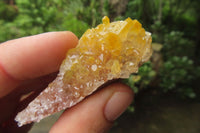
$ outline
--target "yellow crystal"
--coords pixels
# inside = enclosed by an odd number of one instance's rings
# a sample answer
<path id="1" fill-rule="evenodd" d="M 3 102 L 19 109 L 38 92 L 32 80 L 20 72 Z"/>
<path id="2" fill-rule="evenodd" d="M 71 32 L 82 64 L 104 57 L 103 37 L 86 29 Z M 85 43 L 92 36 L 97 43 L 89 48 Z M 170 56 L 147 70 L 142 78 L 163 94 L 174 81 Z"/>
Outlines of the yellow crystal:
<path id="1" fill-rule="evenodd" d="M 16 120 L 19 126 L 32 122 L 39 121 L 43 118 L 51 114 L 56 112 L 70 107 L 81 101 L 85 97 L 93 92 L 99 87 L 106 82 L 113 79 L 124 78 L 128 78 L 130 74 L 138 71 L 138 67 L 149 59 L 152 53 L 151 44 L 151 34 L 145 31 L 142 26 L 137 20 L 133 20 L 128 18 L 124 21 L 118 21 L 110 23 L 109 17 L 104 17 L 102 20 L 103 23 L 97 26 L 96 28 L 88 29 L 79 40 L 79 43 L 76 48 L 69 50 L 67 54 L 65 59 L 62 64 L 58 75 L 56 79 L 34 100 L 30 103 L 26 109 L 21 112 L 16 116 Z"/>

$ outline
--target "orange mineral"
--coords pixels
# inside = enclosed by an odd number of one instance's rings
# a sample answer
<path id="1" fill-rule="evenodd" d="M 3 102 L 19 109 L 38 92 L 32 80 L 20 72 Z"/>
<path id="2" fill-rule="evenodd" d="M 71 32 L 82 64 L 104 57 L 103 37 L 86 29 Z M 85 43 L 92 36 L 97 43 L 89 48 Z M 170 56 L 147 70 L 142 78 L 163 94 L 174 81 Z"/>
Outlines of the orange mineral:
<path id="1" fill-rule="evenodd" d="M 33 122 L 38 122 L 45 117 L 62 110 L 71 107 L 79 102 L 96 90 L 99 87 L 105 83 L 110 80 L 121 78 L 128 78 L 131 73 L 136 73 L 140 65 L 147 61 L 150 57 L 152 53 L 151 42 L 151 34 L 145 31 L 141 24 L 137 20 L 133 20 L 128 18 L 124 21 L 118 21 L 110 23 L 109 17 L 104 17 L 102 20 L 103 23 L 94 28 L 87 30 L 80 39 L 77 47 L 72 49 L 68 51 L 65 59 L 62 64 L 60 68 L 59 73 L 54 81 L 48 85 L 48 87 L 37 97 L 21 112 L 19 112 L 15 119 L 18 123 L 19 126 Z"/>

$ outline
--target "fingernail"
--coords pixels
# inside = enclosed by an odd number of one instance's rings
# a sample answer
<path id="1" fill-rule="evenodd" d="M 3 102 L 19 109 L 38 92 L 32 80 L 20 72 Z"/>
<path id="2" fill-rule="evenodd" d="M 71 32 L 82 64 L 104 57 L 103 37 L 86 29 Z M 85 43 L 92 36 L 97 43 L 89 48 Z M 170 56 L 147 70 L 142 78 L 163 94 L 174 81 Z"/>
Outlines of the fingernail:
<path id="1" fill-rule="evenodd" d="M 104 110 L 104 114 L 107 120 L 109 121 L 113 121 L 117 119 L 126 109 L 131 103 L 133 98 L 133 95 L 129 92 L 115 92 L 108 101 L 106 105 Z"/>

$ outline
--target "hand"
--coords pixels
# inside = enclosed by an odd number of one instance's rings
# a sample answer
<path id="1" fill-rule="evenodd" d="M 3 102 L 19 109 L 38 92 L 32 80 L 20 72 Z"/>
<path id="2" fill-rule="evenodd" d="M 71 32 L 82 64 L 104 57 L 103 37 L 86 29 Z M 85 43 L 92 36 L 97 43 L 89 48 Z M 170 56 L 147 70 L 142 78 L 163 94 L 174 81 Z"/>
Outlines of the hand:
<path id="1" fill-rule="evenodd" d="M 15 115 L 21 110 L 48 85 L 48 83 L 54 79 L 62 61 L 65 57 L 67 50 L 76 46 L 78 42 L 77 36 L 70 32 L 52 32 L 13 40 L 0 44 L 0 108 L 1 106 L 0 115 L 0 132 L 27 132 L 33 124 L 26 125 L 20 128 L 18 128 L 14 119 Z M 114 83 L 98 91 L 73 107 L 65 111 L 51 129 L 49 133 L 63 133 L 67 132 L 78 133 L 90 133 L 103 132 L 107 130 L 111 127 L 113 122 L 127 107 L 132 102 L 133 94 L 129 87 L 119 83 Z"/>

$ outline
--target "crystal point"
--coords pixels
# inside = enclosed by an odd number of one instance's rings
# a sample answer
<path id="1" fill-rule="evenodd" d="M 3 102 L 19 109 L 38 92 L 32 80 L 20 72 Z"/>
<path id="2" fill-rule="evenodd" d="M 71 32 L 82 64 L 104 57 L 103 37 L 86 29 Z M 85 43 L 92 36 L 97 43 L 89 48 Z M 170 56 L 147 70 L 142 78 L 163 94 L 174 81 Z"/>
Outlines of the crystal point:
<path id="1" fill-rule="evenodd" d="M 54 113 L 70 107 L 76 104 L 96 90 L 100 86 L 106 82 L 113 79 L 123 78 L 127 78 L 131 73 L 135 73 L 138 71 L 138 67 L 149 59 L 152 53 L 151 44 L 151 34 L 143 29 L 141 24 L 137 20 L 133 20 L 128 18 L 124 21 L 118 21 L 110 23 L 109 17 L 104 17 L 102 20 L 103 23 L 94 28 L 87 30 L 80 39 L 78 44 L 76 48 L 70 49 L 67 53 L 66 57 L 61 66 L 59 73 L 54 81 L 50 83 L 48 87 L 21 112 L 19 112 L 15 119 L 18 123 L 19 126 L 33 122 L 37 122 L 46 117 Z"/>

